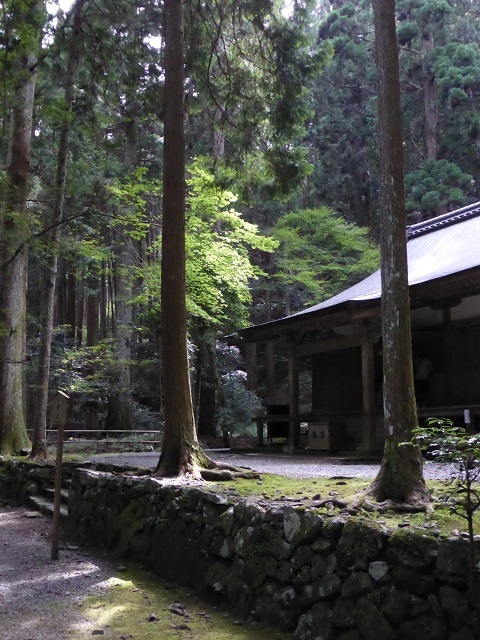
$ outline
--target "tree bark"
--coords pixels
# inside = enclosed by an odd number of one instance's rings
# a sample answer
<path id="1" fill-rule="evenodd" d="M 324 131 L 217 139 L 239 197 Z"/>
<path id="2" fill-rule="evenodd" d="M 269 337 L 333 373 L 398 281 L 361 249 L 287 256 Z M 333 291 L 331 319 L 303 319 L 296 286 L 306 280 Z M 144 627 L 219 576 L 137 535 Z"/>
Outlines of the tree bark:
<path id="1" fill-rule="evenodd" d="M 108 401 L 106 428 L 127 431 L 133 429 L 133 418 L 131 384 L 131 372 L 133 317 L 132 295 L 133 291 L 135 258 L 134 241 L 127 226 L 122 225 L 118 231 L 114 231 L 114 252 L 115 320 L 113 324 L 113 335 L 115 339 L 115 346 L 117 363 L 114 375 L 114 391 Z M 124 156 L 124 166 L 127 173 L 132 172 L 137 163 L 138 139 L 137 114 L 135 108 L 130 108 L 124 127 L 126 140 Z M 135 88 L 130 102 L 134 103 Z"/>
<path id="2" fill-rule="evenodd" d="M 436 130 L 438 122 L 438 111 L 435 76 L 433 72 L 429 67 L 430 55 L 434 48 L 433 34 L 428 31 L 422 34 L 422 50 L 423 84 L 423 98 L 425 114 L 425 141 L 426 159 L 435 159 L 437 155 L 437 139 Z"/>
<path id="3" fill-rule="evenodd" d="M 115 322 L 113 326 L 113 334 L 115 341 L 116 368 L 113 376 L 114 390 L 108 401 L 106 429 L 113 429 L 125 431 L 131 430 L 133 425 L 130 366 L 131 356 L 131 339 L 133 320 L 133 308 L 131 303 L 133 270 L 133 240 L 123 231 L 115 234 L 115 243 L 114 247 L 116 264 L 114 272 L 115 284 Z"/>
<path id="4" fill-rule="evenodd" d="M 378 93 L 381 247 L 383 358 L 384 374 L 384 416 L 386 432 L 386 442 L 381 467 L 368 492 L 378 501 L 389 499 L 398 502 L 414 502 L 425 499 L 426 489 L 422 473 L 422 460 L 418 448 L 412 445 L 398 446 L 411 439 L 411 429 L 417 425 L 417 418 L 413 379 L 407 257 L 402 138 L 399 73 L 395 23 L 395 0 L 374 0 L 375 37 L 378 74 Z"/>
<path id="5" fill-rule="evenodd" d="M 13 87 L 11 97 L 11 137 L 6 170 L 8 182 L 4 198 L 4 211 L 0 213 L 0 254 L 6 259 L 14 253 L 18 245 L 28 234 L 28 223 L 26 207 L 30 169 L 30 152 L 38 45 L 44 16 L 44 5 L 36 0 L 27 0 L 12 8 L 12 22 L 20 32 L 27 23 L 31 31 L 25 39 L 12 44 L 9 60 L 12 65 Z M 0 454 L 10 455 L 29 445 L 25 422 L 24 403 L 25 398 L 24 369 L 26 350 L 26 297 L 28 253 L 24 247 L 3 270 L 0 277 Z"/>
<path id="6" fill-rule="evenodd" d="M 87 283 L 88 291 L 86 302 L 86 346 L 90 347 L 98 345 L 99 339 L 99 300 L 98 287 L 99 283 L 98 278 L 94 276 L 90 276 Z M 100 425 L 99 406 L 94 403 L 87 412 L 86 421 L 86 428 L 90 430 L 98 430 Z M 95 371 L 96 360 L 93 356 L 88 362 L 88 375 L 93 375 Z"/>
<path id="7" fill-rule="evenodd" d="M 80 347 L 83 342 L 83 333 L 85 310 L 85 285 L 84 281 L 77 278 L 77 302 L 75 320 L 75 346 Z"/>
<path id="8" fill-rule="evenodd" d="M 40 341 L 39 359 L 36 382 L 36 396 L 31 458 L 48 458 L 46 434 L 51 347 L 53 328 L 56 280 L 58 267 L 58 251 L 61 234 L 61 222 L 63 215 L 68 152 L 71 115 L 74 93 L 74 80 L 75 72 L 78 62 L 78 45 L 81 34 L 81 14 L 83 6 L 86 0 L 77 0 L 73 10 L 73 25 L 69 51 L 69 55 L 64 80 L 65 106 L 60 129 L 59 146 L 58 152 L 54 202 L 51 221 L 53 228 L 49 236 L 49 242 L 47 262 L 45 267 L 44 288 L 45 295 L 42 300 L 40 315 L 41 332 Z"/>
<path id="9" fill-rule="evenodd" d="M 75 271 L 69 270 L 67 278 L 67 293 L 66 316 L 66 323 L 69 327 L 67 336 L 69 337 L 74 345 L 75 341 L 76 332 L 77 300 L 77 280 Z"/>
<path id="10" fill-rule="evenodd" d="M 187 328 L 185 278 L 185 200 L 184 65 L 183 0 L 166 0 L 164 4 L 165 14 L 165 113 L 162 246 L 162 288 L 161 293 L 162 327 L 163 408 L 165 427 L 163 446 L 155 474 L 171 476 L 188 474 L 200 475 L 200 468 L 208 465 L 208 460 L 199 445 L 196 434 L 191 392 L 187 346 Z"/>

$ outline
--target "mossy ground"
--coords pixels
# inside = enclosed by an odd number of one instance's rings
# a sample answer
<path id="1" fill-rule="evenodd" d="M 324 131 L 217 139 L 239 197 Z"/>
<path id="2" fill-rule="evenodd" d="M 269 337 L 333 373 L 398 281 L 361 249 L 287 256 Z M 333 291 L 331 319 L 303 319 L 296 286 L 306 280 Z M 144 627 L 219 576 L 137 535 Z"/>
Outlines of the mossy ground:
<path id="1" fill-rule="evenodd" d="M 103 584 L 101 594 L 86 597 L 80 606 L 80 610 L 88 623 L 88 638 L 96 631 L 105 638 L 144 640 L 230 640 L 286 640 L 292 636 L 254 622 L 248 623 L 239 621 L 231 614 L 206 604 L 188 590 L 165 583 L 156 576 L 129 564 L 125 570 L 112 577 Z M 83 630 L 79 635 L 73 630 L 68 637 L 78 639 L 86 637 Z"/>
<path id="2" fill-rule="evenodd" d="M 289 503 L 298 501 L 308 505 L 318 500 L 334 499 L 347 502 L 353 501 L 371 484 L 371 479 L 339 477 L 309 479 L 291 478 L 270 474 L 262 474 L 261 480 L 238 480 L 233 483 L 212 483 L 212 487 L 232 497 L 243 498 L 254 495 L 260 500 Z M 444 481 L 427 481 L 427 487 L 432 496 L 433 511 L 414 513 L 402 513 L 391 510 L 383 513 L 360 511 L 364 517 L 392 528 L 406 527 L 425 529 L 435 535 L 450 535 L 453 530 L 466 531 L 466 520 L 451 511 L 447 506 L 443 505 L 441 499 L 447 485 Z M 319 510 L 330 514 L 340 512 L 340 508 L 328 505 Z M 480 533 L 480 512 L 475 515 L 476 533 Z"/>

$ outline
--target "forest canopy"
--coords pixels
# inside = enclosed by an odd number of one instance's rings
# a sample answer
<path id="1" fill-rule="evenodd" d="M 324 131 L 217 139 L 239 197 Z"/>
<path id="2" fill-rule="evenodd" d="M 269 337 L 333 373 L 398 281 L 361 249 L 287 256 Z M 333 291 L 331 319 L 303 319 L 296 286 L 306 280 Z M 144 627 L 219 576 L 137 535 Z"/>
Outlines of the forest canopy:
<path id="1" fill-rule="evenodd" d="M 2 3 L 0 178 L 3 196 L 0 211 L 0 402 L 0 453 L 9 453 L 28 445 L 26 430 L 38 419 L 39 389 L 61 388 L 75 397 L 73 423 L 79 427 L 129 429 L 140 424 L 161 423 L 160 389 L 162 314 L 160 301 L 165 68 L 163 2 L 74 0 L 71 5 L 18 0 Z M 219 3 L 185 3 L 186 270 L 190 368 L 194 388 L 215 389 L 195 396 L 197 418 L 202 413 L 201 402 L 216 403 L 222 386 L 242 379 L 243 354 L 228 352 L 224 336 L 247 324 L 271 321 L 334 295 L 378 268 L 379 201 L 376 83 L 371 2 L 230 0 Z M 480 8 L 465 0 L 397 0 L 396 9 L 404 131 L 406 202 L 410 223 L 426 219 L 479 199 L 480 141 Z"/>

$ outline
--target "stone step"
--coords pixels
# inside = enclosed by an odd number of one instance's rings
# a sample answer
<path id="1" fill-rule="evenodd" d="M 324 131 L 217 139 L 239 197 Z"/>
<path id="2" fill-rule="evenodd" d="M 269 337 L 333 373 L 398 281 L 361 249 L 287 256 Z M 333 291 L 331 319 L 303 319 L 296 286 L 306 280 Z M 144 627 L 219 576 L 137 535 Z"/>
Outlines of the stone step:
<path id="1" fill-rule="evenodd" d="M 49 500 L 53 501 L 55 492 L 55 489 L 52 487 L 48 487 L 43 490 Z M 61 492 L 61 503 L 63 504 L 67 504 L 68 502 L 68 497 L 69 493 L 68 489 L 62 488 L 60 494 Z"/>
<path id="2" fill-rule="evenodd" d="M 40 496 L 30 496 L 29 501 L 32 507 L 36 509 L 41 513 L 48 516 L 53 517 L 54 506 L 52 501 Z M 60 517 L 63 521 L 68 515 L 68 511 L 66 506 L 62 505 L 60 507 Z"/>

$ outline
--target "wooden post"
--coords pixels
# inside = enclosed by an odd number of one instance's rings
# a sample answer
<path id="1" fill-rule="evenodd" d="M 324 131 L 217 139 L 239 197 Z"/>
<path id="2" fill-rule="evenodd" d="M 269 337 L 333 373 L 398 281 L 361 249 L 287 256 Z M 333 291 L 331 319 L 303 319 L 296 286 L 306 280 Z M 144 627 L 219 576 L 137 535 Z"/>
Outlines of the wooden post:
<path id="1" fill-rule="evenodd" d="M 261 418 L 257 418 L 257 443 L 259 447 L 263 447 L 264 445 L 264 420 L 260 417 Z"/>
<path id="2" fill-rule="evenodd" d="M 362 340 L 361 350 L 362 348 L 362 377 L 363 399 L 363 444 L 362 449 L 367 453 L 372 453 L 374 449 L 376 436 L 375 411 L 374 365 L 374 356 L 373 343 L 367 338 Z"/>
<path id="3" fill-rule="evenodd" d="M 292 453 L 295 446 L 299 440 L 299 382 L 298 359 L 295 352 L 295 348 L 293 343 L 289 344 L 288 361 L 288 373 L 289 395 L 289 432 L 287 444 L 287 450 Z"/>
<path id="4" fill-rule="evenodd" d="M 444 337 L 445 365 L 445 390 L 446 404 L 450 404 L 453 396 L 453 386 L 452 382 L 453 378 L 452 373 L 453 360 L 452 353 L 452 334 L 451 313 L 451 309 L 448 307 L 443 309 Z"/>
<path id="5" fill-rule="evenodd" d="M 52 539 L 51 560 L 58 560 L 59 556 L 60 515 L 62 481 L 63 443 L 64 445 L 64 423 L 62 423 L 57 425 L 57 447 L 55 473 L 55 484 L 54 501 L 53 524 Z"/>
<path id="6" fill-rule="evenodd" d="M 276 378 L 275 369 L 275 345 L 274 341 L 270 340 L 265 344 L 266 354 L 267 383 L 267 392 L 270 397 L 275 390 L 275 382 Z"/>
<path id="7" fill-rule="evenodd" d="M 256 343 L 246 343 L 245 347 L 246 349 L 246 358 L 247 388 L 249 391 L 256 392 L 258 380 L 257 371 L 257 347 Z M 264 444 L 264 425 L 263 421 L 257 420 L 257 443 L 261 448 Z"/>
<path id="8" fill-rule="evenodd" d="M 246 349 L 246 362 L 247 384 L 247 389 L 251 391 L 256 391 L 257 387 L 257 347 L 256 343 L 246 343 L 245 347 Z"/>

